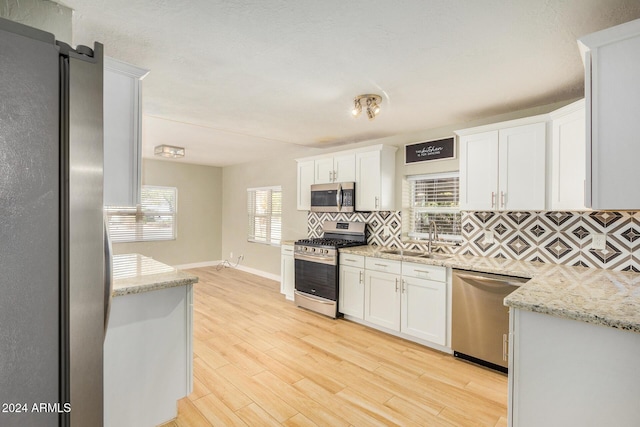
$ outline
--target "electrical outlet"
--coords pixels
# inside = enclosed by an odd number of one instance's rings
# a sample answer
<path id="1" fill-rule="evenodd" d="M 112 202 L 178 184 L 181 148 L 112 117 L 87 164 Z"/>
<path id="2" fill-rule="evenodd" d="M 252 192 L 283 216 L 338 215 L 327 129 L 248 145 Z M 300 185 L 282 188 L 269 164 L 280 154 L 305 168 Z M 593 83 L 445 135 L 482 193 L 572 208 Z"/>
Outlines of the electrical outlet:
<path id="1" fill-rule="evenodd" d="M 598 233 L 594 233 L 596 234 L 592 234 L 592 243 L 591 248 L 595 250 L 604 250 L 606 247 L 606 234 Z"/>
<path id="2" fill-rule="evenodd" d="M 492 230 L 484 230 L 484 243 L 489 244 L 493 244 L 494 242 L 494 231 Z"/>
<path id="3" fill-rule="evenodd" d="M 233 252 L 230 252 L 229 259 L 231 259 L 232 261 L 233 257 Z"/>

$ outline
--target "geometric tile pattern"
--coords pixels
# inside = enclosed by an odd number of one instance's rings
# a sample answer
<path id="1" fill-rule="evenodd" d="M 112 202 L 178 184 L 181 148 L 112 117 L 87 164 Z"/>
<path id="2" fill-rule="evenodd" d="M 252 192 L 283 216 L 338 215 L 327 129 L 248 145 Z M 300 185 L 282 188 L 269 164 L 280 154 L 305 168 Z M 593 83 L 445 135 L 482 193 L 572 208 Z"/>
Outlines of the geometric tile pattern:
<path id="1" fill-rule="evenodd" d="M 462 244 L 454 247 L 445 246 L 438 249 L 445 252 L 540 262 L 544 263 L 572 265 L 621 271 L 631 271 L 640 272 L 640 211 L 608 211 L 498 212 L 494 211 L 472 212 L 463 211 L 461 216 Z M 358 221 L 367 223 L 368 244 L 393 248 L 402 247 L 409 250 L 426 250 L 426 244 L 406 243 L 401 241 L 401 211 L 386 211 L 382 212 L 358 212 L 350 214 L 322 213 L 308 212 L 308 237 L 319 237 L 322 233 L 322 222 L 329 220 Z M 606 234 L 607 244 L 605 250 L 595 250 L 590 247 L 593 233 Z M 494 242 L 485 241 L 485 230 L 493 230 Z"/>

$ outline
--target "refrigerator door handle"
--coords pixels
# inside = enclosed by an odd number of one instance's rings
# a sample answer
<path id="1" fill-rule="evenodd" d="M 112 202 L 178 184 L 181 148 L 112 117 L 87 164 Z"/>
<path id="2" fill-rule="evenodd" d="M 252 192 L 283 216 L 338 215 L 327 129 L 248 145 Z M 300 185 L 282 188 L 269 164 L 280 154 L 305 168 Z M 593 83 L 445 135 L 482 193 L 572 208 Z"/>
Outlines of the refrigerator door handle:
<path id="1" fill-rule="evenodd" d="M 113 286 L 113 265 L 112 242 L 109 234 L 107 218 L 105 214 L 104 221 L 104 254 L 105 258 L 104 283 L 105 294 L 104 297 L 104 325 L 105 339 L 109 320 L 110 311 L 111 307 Z"/>

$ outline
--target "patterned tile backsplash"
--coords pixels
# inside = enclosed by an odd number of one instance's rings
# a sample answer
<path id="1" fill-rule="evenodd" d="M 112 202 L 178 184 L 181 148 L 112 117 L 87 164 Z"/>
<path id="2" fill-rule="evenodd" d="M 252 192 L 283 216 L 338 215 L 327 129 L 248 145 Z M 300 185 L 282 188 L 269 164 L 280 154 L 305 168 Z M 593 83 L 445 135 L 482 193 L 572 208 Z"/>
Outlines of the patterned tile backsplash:
<path id="1" fill-rule="evenodd" d="M 640 212 L 624 211 L 617 212 L 613 211 L 555 212 L 462 212 L 462 233 L 463 241 L 460 246 L 444 246 L 440 250 L 446 252 L 569 265 L 578 265 L 611 270 L 640 272 Z M 320 213 L 308 213 L 308 237 L 322 236 L 322 223 L 329 220 L 366 222 L 369 244 L 393 248 L 401 247 L 412 250 L 426 250 L 426 244 L 405 243 L 401 241 L 402 216 L 400 211 L 358 212 L 350 214 Z M 595 250 L 591 248 L 593 233 L 605 234 L 607 243 L 605 250 Z M 488 229 L 494 232 L 494 243 L 485 242 L 485 233 Z"/>

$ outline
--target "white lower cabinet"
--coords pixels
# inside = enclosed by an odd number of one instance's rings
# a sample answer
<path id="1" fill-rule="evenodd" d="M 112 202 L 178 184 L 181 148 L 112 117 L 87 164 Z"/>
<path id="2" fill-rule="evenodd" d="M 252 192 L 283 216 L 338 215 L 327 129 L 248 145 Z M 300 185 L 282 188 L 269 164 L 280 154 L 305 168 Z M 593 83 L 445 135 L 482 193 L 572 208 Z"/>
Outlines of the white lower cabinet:
<path id="1" fill-rule="evenodd" d="M 291 300 L 295 299 L 294 298 L 295 272 L 294 245 L 281 245 L 281 293 L 285 295 L 286 299 Z"/>
<path id="2" fill-rule="evenodd" d="M 446 269 L 442 267 L 403 263 L 403 271 L 401 291 L 402 295 L 401 320 L 401 332 L 422 339 L 442 345 L 446 345 L 447 303 Z M 435 280 L 424 278 L 408 276 L 406 274 L 418 272 L 412 275 L 434 276 Z M 438 281 L 441 277 L 443 281 Z"/>
<path id="3" fill-rule="evenodd" d="M 447 345 L 448 304 L 447 279 L 447 269 L 444 267 L 367 257 L 365 262 L 364 279 L 364 320 L 368 323 L 397 332 L 404 336 L 416 338 L 443 346 Z"/>
<path id="4" fill-rule="evenodd" d="M 400 282 L 400 276 L 397 274 L 365 270 L 365 314 L 364 319 L 369 322 L 396 331 L 400 331 L 400 294 L 399 290 Z"/>
<path id="5" fill-rule="evenodd" d="M 340 273 L 339 281 L 340 285 L 339 300 L 339 312 L 343 314 L 351 316 L 361 320 L 364 319 L 364 302 L 365 298 L 364 283 L 364 256 L 345 254 L 340 254 Z"/>

